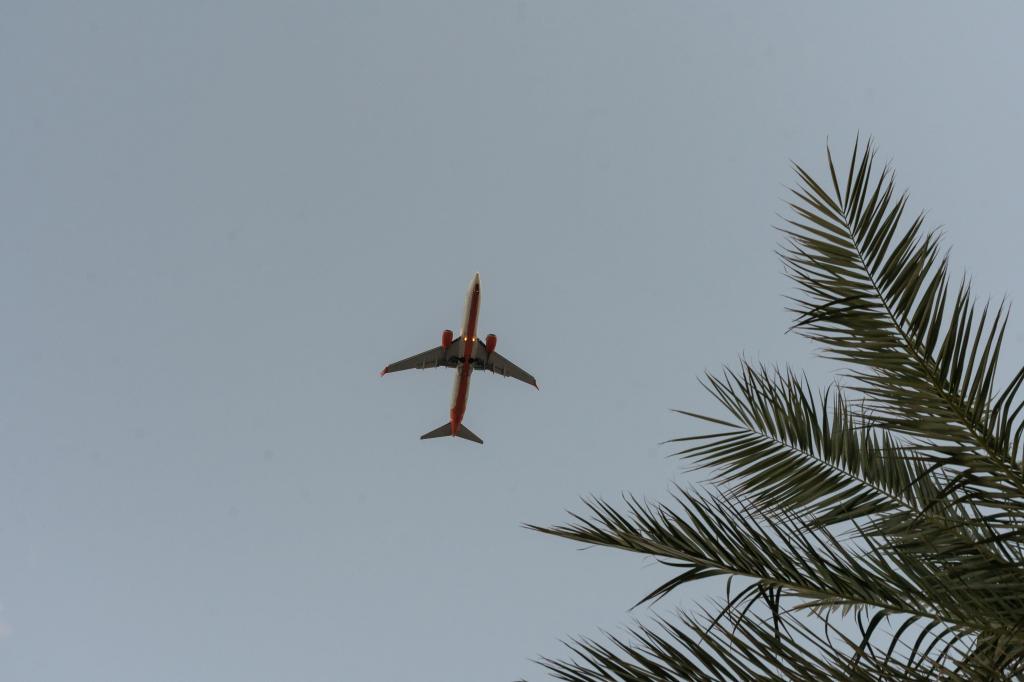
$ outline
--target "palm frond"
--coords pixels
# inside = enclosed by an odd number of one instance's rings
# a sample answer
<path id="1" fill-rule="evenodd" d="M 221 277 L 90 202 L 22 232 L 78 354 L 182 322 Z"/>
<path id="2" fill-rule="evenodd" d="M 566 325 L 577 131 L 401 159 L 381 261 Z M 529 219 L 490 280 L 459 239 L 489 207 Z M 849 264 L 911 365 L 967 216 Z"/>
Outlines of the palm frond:
<path id="1" fill-rule="evenodd" d="M 792 309 L 799 315 L 795 328 L 802 334 L 824 345 L 826 354 L 853 364 L 852 375 L 871 403 L 873 418 L 889 429 L 912 437 L 927 445 L 927 456 L 959 476 L 953 489 L 998 505 L 1008 498 L 1024 499 L 1024 478 L 1020 464 L 1021 436 L 1019 390 L 1024 377 L 1019 373 L 1002 392 L 996 393 L 995 380 L 1007 316 L 1007 307 L 977 309 L 968 284 L 963 281 L 953 294 L 949 283 L 948 256 L 940 252 L 938 233 L 924 230 L 924 216 L 917 216 L 901 234 L 908 195 L 895 193 L 892 170 L 885 167 L 876 179 L 873 171 L 875 152 L 870 141 L 862 153 L 855 149 L 843 191 L 830 152 L 827 159 L 834 192 L 827 191 L 798 165 L 794 166 L 800 181 L 790 205 L 796 216 L 788 220 L 788 245 L 782 252 L 787 271 L 802 293 Z"/>
<path id="2" fill-rule="evenodd" d="M 792 514 L 757 515 L 740 500 L 701 496 L 679 490 L 675 496 L 681 512 L 662 504 L 645 505 L 633 498 L 627 498 L 628 513 L 622 513 L 598 499 L 585 502 L 593 516 L 573 515 L 577 522 L 548 528 L 528 525 L 534 530 L 589 544 L 614 547 L 653 556 L 685 571 L 670 582 L 675 586 L 717 575 L 741 576 L 758 581 L 764 589 L 782 589 L 782 595 L 814 602 L 824 599 L 856 605 L 860 604 L 932 618 L 930 597 L 892 566 L 889 555 L 874 544 L 870 553 L 853 552 L 825 528 L 812 528 Z M 962 623 L 967 629 L 979 627 L 971 614 L 961 613 Z M 648 595 L 652 599 L 665 592 L 661 587 Z"/>
<path id="3" fill-rule="evenodd" d="M 816 398 L 805 380 L 792 372 L 753 366 L 744 362 L 738 372 L 727 368 L 721 377 L 707 373 L 705 387 L 732 416 L 736 424 L 680 410 L 676 412 L 728 427 L 716 433 L 673 439 L 669 443 L 687 443 L 678 454 L 694 468 L 712 469 L 716 483 L 727 487 L 727 493 L 749 496 L 759 508 L 778 507 L 803 514 L 814 525 L 830 525 L 895 511 L 920 512 L 935 505 L 939 498 L 936 483 L 926 466 L 888 432 L 873 427 L 851 406 L 841 390 L 834 387 Z"/>
<path id="4" fill-rule="evenodd" d="M 958 543 L 969 545 L 982 555 L 1000 562 L 1019 563 L 1024 553 L 1021 528 L 1003 521 L 1000 514 L 986 513 L 975 504 L 959 503 L 940 493 L 949 479 L 933 473 L 934 466 L 888 431 L 864 420 L 863 411 L 850 404 L 842 391 L 834 386 L 815 398 L 805 380 L 791 371 L 756 367 L 744 362 L 738 372 L 727 368 L 720 377 L 708 373 L 705 386 L 736 422 L 676 410 L 726 429 L 718 432 L 674 439 L 669 443 L 686 443 L 676 455 L 685 458 L 693 469 L 711 469 L 715 483 L 725 488 L 726 495 L 748 497 L 762 514 L 780 510 L 798 514 L 811 526 L 825 526 L 858 521 L 857 531 L 915 542 L 924 537 L 941 537 L 947 545 Z"/>
<path id="5" fill-rule="evenodd" d="M 915 651 L 890 651 L 880 647 L 867 649 L 855 658 L 859 642 L 820 620 L 812 628 L 790 614 L 783 614 L 779 619 L 753 616 L 747 611 L 719 606 L 722 610 L 716 614 L 702 608 L 697 615 L 678 612 L 678 623 L 656 617 L 657 628 L 637 623 L 630 629 L 628 638 L 606 635 L 610 645 L 583 638 L 572 641 L 568 646 L 575 656 L 572 660 L 541 659 L 541 663 L 557 678 L 569 682 L 643 682 L 648 680 L 726 682 L 777 680 L 816 682 L 827 679 L 869 682 L 885 679 L 925 682 L 938 679 L 942 670 L 951 676 L 956 669 L 941 657 L 944 647 L 933 647 L 925 656 L 921 646 Z M 932 638 L 939 644 L 946 644 L 950 638 L 947 632 L 944 637 Z"/>
<path id="6" fill-rule="evenodd" d="M 906 549 L 865 535 L 862 551 L 849 548 L 825 529 L 806 527 L 796 515 L 780 514 L 762 516 L 760 524 L 754 523 L 752 510 L 737 501 L 699 496 L 680 491 L 675 498 L 683 513 L 664 505 L 646 505 L 628 497 L 625 515 L 599 499 L 586 502 L 592 517 L 574 514 L 575 523 L 549 528 L 530 526 L 535 530 L 589 544 L 614 547 L 652 556 L 683 571 L 647 595 L 641 602 L 658 599 L 682 584 L 721 575 L 750 579 L 752 583 L 726 605 L 728 614 L 742 612 L 765 594 L 775 594 L 776 614 L 783 599 L 789 604 L 785 612 L 809 611 L 818 616 L 839 609 L 868 616 L 871 625 L 864 628 L 860 642 L 848 641 L 847 664 L 862 666 L 875 659 L 910 670 L 937 666 L 932 654 L 940 640 L 970 641 L 987 632 L 1000 632 L 1003 651 L 1024 652 L 1024 575 L 1019 566 L 1011 573 L 981 553 Z M 902 659 L 892 653 L 898 637 L 884 656 L 867 647 L 878 623 L 885 618 L 901 619 L 907 625 L 922 623 L 939 628 L 916 643 L 910 656 Z M 946 647 L 938 647 L 942 659 L 954 670 L 967 665 L 951 654 L 966 655 L 963 650 Z M 592 642 L 583 648 L 597 657 L 599 650 Z M 901 634 L 916 635 L 905 628 Z"/>

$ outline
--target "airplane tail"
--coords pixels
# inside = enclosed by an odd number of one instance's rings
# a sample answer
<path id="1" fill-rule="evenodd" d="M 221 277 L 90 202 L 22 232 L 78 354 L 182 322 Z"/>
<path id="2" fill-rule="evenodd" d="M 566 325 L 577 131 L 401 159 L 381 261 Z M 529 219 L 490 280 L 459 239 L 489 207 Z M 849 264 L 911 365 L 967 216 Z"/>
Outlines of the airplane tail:
<path id="1" fill-rule="evenodd" d="M 428 439 L 448 436 L 452 436 L 452 424 L 449 422 L 444 424 L 440 427 L 421 436 L 421 439 Z M 461 438 L 483 444 L 483 441 L 476 435 L 461 423 L 454 435 Z"/>

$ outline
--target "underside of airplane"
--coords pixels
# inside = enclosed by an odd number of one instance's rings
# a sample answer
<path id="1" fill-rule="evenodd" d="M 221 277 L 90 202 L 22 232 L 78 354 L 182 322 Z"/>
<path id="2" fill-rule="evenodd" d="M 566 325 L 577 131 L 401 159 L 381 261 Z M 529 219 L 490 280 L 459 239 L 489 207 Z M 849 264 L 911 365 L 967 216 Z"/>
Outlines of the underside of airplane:
<path id="1" fill-rule="evenodd" d="M 471 282 L 467 298 L 465 319 L 462 333 L 457 337 L 450 329 L 442 332 L 441 345 L 391 364 L 381 371 L 381 375 L 409 369 L 425 369 L 448 367 L 456 370 L 455 385 L 453 391 L 449 422 L 423 435 L 421 440 L 445 436 L 454 436 L 480 443 L 484 442 L 461 423 L 465 412 L 472 370 L 484 370 L 507 377 L 515 378 L 539 389 L 535 378 L 500 354 L 496 352 L 497 338 L 494 334 L 489 334 L 482 340 L 476 337 L 476 331 L 480 300 L 480 281 L 478 272 Z"/>

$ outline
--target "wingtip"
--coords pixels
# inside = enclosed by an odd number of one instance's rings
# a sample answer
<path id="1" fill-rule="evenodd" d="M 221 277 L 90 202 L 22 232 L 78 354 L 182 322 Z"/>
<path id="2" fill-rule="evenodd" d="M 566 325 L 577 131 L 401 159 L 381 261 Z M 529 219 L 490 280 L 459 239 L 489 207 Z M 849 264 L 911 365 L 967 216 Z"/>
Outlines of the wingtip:
<path id="1" fill-rule="evenodd" d="M 382 377 L 387 373 L 388 369 L 386 366 L 384 369 L 383 369 L 379 372 L 379 376 Z"/>
<path id="2" fill-rule="evenodd" d="M 535 380 L 533 383 L 534 388 L 539 391 L 539 385 Z"/>

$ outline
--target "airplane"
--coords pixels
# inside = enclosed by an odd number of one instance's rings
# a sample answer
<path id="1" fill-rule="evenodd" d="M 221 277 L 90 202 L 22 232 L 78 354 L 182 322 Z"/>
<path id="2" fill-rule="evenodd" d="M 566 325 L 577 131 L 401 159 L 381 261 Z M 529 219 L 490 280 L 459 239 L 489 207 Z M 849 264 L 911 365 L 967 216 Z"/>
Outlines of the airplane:
<path id="1" fill-rule="evenodd" d="M 381 377 L 386 374 L 409 369 L 424 369 L 440 367 L 450 367 L 456 369 L 450 412 L 450 421 L 440 427 L 421 436 L 421 440 L 447 436 L 459 437 L 482 444 L 482 440 L 462 423 L 466 408 L 471 375 L 474 369 L 487 370 L 503 376 L 515 378 L 539 389 L 535 378 L 496 352 L 497 338 L 494 334 L 488 334 L 482 342 L 477 336 L 477 325 L 480 302 L 480 274 L 476 273 L 471 282 L 467 296 L 464 320 L 460 336 L 455 337 L 452 331 L 446 329 L 442 333 L 440 346 L 386 366 L 380 373 Z"/>

